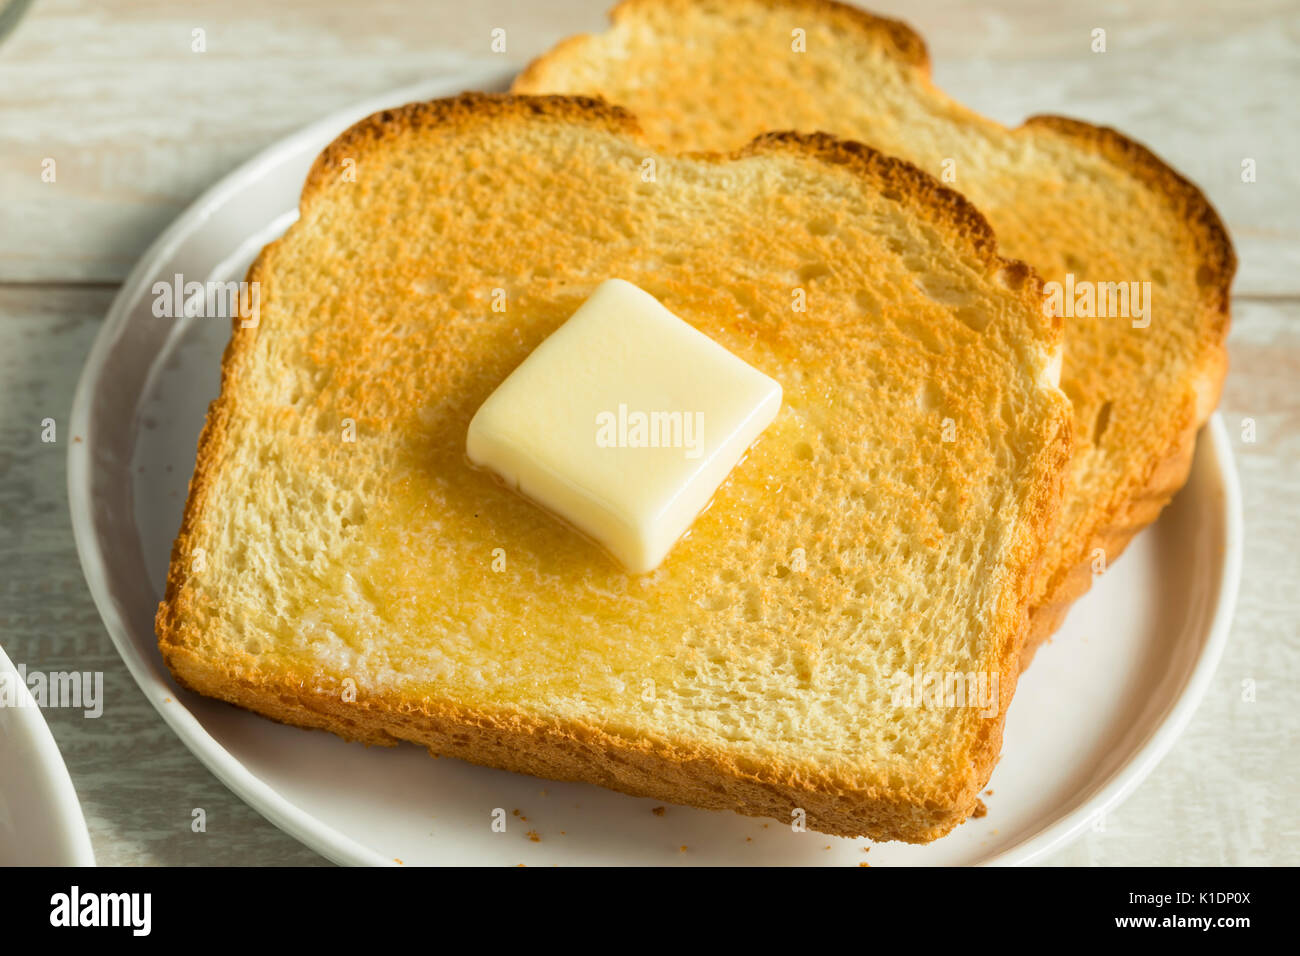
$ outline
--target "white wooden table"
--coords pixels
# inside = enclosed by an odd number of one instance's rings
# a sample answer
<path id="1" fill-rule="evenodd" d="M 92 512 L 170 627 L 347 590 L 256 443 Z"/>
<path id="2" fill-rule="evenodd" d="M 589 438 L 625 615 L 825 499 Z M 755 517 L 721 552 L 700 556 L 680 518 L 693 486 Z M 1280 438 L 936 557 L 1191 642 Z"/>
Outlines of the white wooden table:
<path id="1" fill-rule="evenodd" d="M 208 184 L 274 139 L 324 113 L 375 93 L 443 74 L 474 59 L 521 64 L 568 33 L 602 28 L 606 1 L 444 3 L 229 0 L 178 5 L 162 0 L 40 0 L 0 50 L 0 635 L 11 658 L 37 670 L 103 670 L 107 703 L 98 721 L 53 709 L 46 713 L 78 789 L 101 864 L 310 864 L 323 862 L 236 799 L 190 755 L 139 693 L 109 641 L 85 587 L 74 550 L 65 495 L 66 431 L 55 445 L 40 442 L 41 420 L 67 421 L 74 385 L 107 306 L 127 271 L 155 235 Z M 1300 8 L 1285 0 L 1228 3 L 1127 0 L 1095 4 L 881 2 L 876 7 L 909 20 L 929 39 L 938 83 L 1005 123 L 1035 112 L 1060 112 L 1118 126 L 1151 146 L 1205 189 L 1229 225 L 1242 262 L 1235 290 L 1230 372 L 1221 406 L 1234 442 L 1245 497 L 1246 549 L 1241 595 L 1231 642 L 1205 702 L 1173 752 L 1105 825 L 1054 857 L 1056 864 L 1243 864 L 1300 862 L 1300 627 L 1300 540 L 1300 163 L 1293 97 L 1300 88 Z M 498 26 L 507 30 L 507 53 L 490 53 L 490 34 Z M 1091 53 L 1089 39 L 1096 26 L 1107 30 L 1107 53 Z M 207 810 L 207 833 L 191 833 L 191 811 Z M 1258 423 L 1255 443 L 1239 440 L 1245 416 Z M 1255 159 L 1257 182 L 1241 182 L 1245 158 Z M 55 161 L 56 181 L 42 181 L 47 158 Z M 206 52 L 193 51 L 195 30 L 203 30 Z M 1256 682 L 1254 702 L 1242 699 L 1246 680 Z"/>

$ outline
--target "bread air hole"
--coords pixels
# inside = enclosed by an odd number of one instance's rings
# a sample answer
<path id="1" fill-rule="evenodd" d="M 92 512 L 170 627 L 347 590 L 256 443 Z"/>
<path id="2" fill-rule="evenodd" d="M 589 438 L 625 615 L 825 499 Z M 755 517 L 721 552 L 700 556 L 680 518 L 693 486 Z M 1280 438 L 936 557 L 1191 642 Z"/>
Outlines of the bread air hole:
<path id="1" fill-rule="evenodd" d="M 798 274 L 800 282 L 808 283 L 828 275 L 832 272 L 826 264 L 818 262 L 819 263 L 809 263 L 800 268 Z"/>
<path id="2" fill-rule="evenodd" d="M 991 317 L 990 313 L 980 308 L 972 306 L 963 306 L 955 309 L 953 314 L 957 319 L 977 333 L 984 331 L 987 327 Z"/>
<path id="3" fill-rule="evenodd" d="M 934 411 L 941 408 L 943 400 L 941 391 L 933 381 L 926 381 L 918 390 L 916 396 L 917 408 L 923 411 Z"/>
<path id="4" fill-rule="evenodd" d="M 1099 444 L 1104 433 L 1109 423 L 1113 402 L 1105 401 L 1098 411 L 1094 424 L 1092 440 L 1094 444 Z"/>
<path id="5" fill-rule="evenodd" d="M 832 234 L 835 230 L 836 226 L 834 219 L 829 217 L 823 217 L 812 220 L 808 224 L 808 231 L 811 235 L 818 236 L 824 236 Z"/>
<path id="6" fill-rule="evenodd" d="M 1013 262 L 998 271 L 996 278 L 1003 287 L 1014 291 L 1022 288 L 1029 274 L 1028 266 L 1020 262 Z"/>

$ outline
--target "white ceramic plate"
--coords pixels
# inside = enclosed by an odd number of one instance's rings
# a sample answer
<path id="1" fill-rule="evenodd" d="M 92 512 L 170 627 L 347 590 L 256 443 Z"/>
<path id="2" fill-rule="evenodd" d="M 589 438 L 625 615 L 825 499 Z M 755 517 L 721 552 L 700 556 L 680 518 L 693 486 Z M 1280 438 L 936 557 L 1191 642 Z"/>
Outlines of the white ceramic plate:
<path id="1" fill-rule="evenodd" d="M 804 833 L 771 821 L 677 807 L 653 815 L 654 803 L 579 784 L 556 783 L 448 760 L 433 760 L 415 746 L 370 749 L 323 734 L 281 726 L 233 707 L 177 690 L 156 651 L 153 621 L 207 403 L 219 390 L 219 355 L 229 335 L 226 319 L 163 320 L 152 316 L 152 284 L 180 273 L 188 280 L 239 280 L 261 246 L 281 233 L 295 217 L 301 183 L 316 153 L 352 121 L 381 108 L 470 89 L 503 89 L 510 76 L 493 70 L 397 92 L 322 121 L 272 147 L 216 185 L 163 234 L 127 278 L 86 365 L 75 400 L 68 484 L 78 548 L 91 591 L 113 639 L 144 692 L 190 748 L 221 780 L 280 827 L 335 861 L 350 863 L 611 864 L 920 864 L 1026 863 L 1061 846 L 1098 820 L 1137 786 L 1179 735 L 1205 691 L 1227 636 L 1239 574 L 1241 509 L 1229 444 L 1218 418 L 1202 433 L 1190 482 L 1156 525 L 1138 538 L 1116 566 L 1071 613 L 1067 626 L 1027 672 L 1007 719 L 1003 759 L 991 780 L 988 813 L 929 846 L 877 845 Z M 492 833 L 489 813 L 498 806 L 509 813 L 506 833 Z"/>
<path id="2" fill-rule="evenodd" d="M 0 728 L 0 866 L 36 865 L 43 866 L 94 866 L 94 856 L 80 804 L 60 752 L 25 681 L 4 652 L 0 649 Z"/>

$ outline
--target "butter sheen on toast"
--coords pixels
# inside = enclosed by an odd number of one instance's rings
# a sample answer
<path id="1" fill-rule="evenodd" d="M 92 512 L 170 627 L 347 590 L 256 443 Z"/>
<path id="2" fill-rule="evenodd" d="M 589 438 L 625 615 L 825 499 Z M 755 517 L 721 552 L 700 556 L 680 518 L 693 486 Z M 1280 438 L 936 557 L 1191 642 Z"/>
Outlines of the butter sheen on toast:
<path id="1" fill-rule="evenodd" d="M 768 135 L 730 155 L 675 158 L 655 152 L 624 110 L 581 97 L 464 96 L 378 113 L 348 130 L 317 159 L 303 192 L 300 218 L 249 270 L 261 291 L 257 325 L 233 324 L 219 399 L 211 406 L 157 624 L 161 653 L 180 684 L 283 721 L 378 745 L 413 740 L 436 753 L 556 779 L 582 780 L 662 800 L 780 819 L 802 807 L 812 830 L 923 843 L 967 818 L 997 758 L 1041 546 L 1058 510 L 1070 446 L 1070 407 L 1055 382 L 1062 322 L 1042 315 L 1040 280 L 1025 264 L 1000 258 L 988 226 L 965 200 L 907 164 L 823 135 Z M 482 401 L 603 279 L 624 277 L 785 388 L 782 411 L 656 572 L 639 577 L 465 461 L 465 428 Z M 993 707 L 918 706 L 898 699 L 897 674 L 996 676 Z M 806 312 L 792 307 L 794 289 L 805 291 Z"/>

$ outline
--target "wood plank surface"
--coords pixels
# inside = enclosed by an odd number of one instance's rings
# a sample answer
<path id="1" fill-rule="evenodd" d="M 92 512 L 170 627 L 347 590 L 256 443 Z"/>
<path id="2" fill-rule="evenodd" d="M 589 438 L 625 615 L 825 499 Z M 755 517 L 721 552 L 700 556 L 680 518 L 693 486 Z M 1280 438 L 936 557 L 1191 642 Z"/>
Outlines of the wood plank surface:
<path id="1" fill-rule="evenodd" d="M 53 446 L 39 441 L 41 419 L 66 423 L 78 374 L 117 286 L 146 246 L 201 191 L 246 158 L 305 123 L 367 96 L 485 62 L 523 63 L 568 33 L 602 28 L 606 2 L 504 2 L 208 2 L 41 0 L 0 49 L 0 593 L 0 637 L 11 658 L 32 668 L 104 671 L 106 711 L 98 720 L 57 709 L 46 713 L 79 792 L 101 864 L 299 864 L 324 862 L 242 803 L 199 764 L 145 701 L 111 645 L 87 592 L 73 545 L 65 491 L 66 431 Z M 1230 343 L 1232 366 L 1220 407 L 1231 432 L 1245 499 L 1246 543 L 1242 588 L 1231 640 L 1206 699 L 1170 755 L 1103 826 L 1051 858 L 1053 864 L 1300 864 L 1300 717 L 1293 689 L 1300 676 L 1300 548 L 1300 390 L 1300 167 L 1292 161 L 1300 145 L 1291 97 L 1300 85 L 1300 7 L 1291 1 L 950 4 L 921 0 L 874 6 L 912 22 L 928 38 L 938 83 L 978 109 L 1011 124 L 1032 113 L 1057 112 L 1117 126 L 1151 146 L 1204 187 L 1228 223 L 1241 258 Z M 507 29 L 507 53 L 494 56 L 488 45 L 493 27 Z M 1095 27 L 1107 29 L 1107 53 L 1088 49 Z M 191 833 L 191 812 L 206 809 L 208 832 Z M 1240 180 L 1244 158 L 1256 160 L 1257 182 Z M 42 182 L 42 161 L 56 161 L 57 181 Z M 1244 418 L 1256 421 L 1256 441 L 1241 440 Z M 206 52 L 191 50 L 195 29 L 205 30 Z"/>

